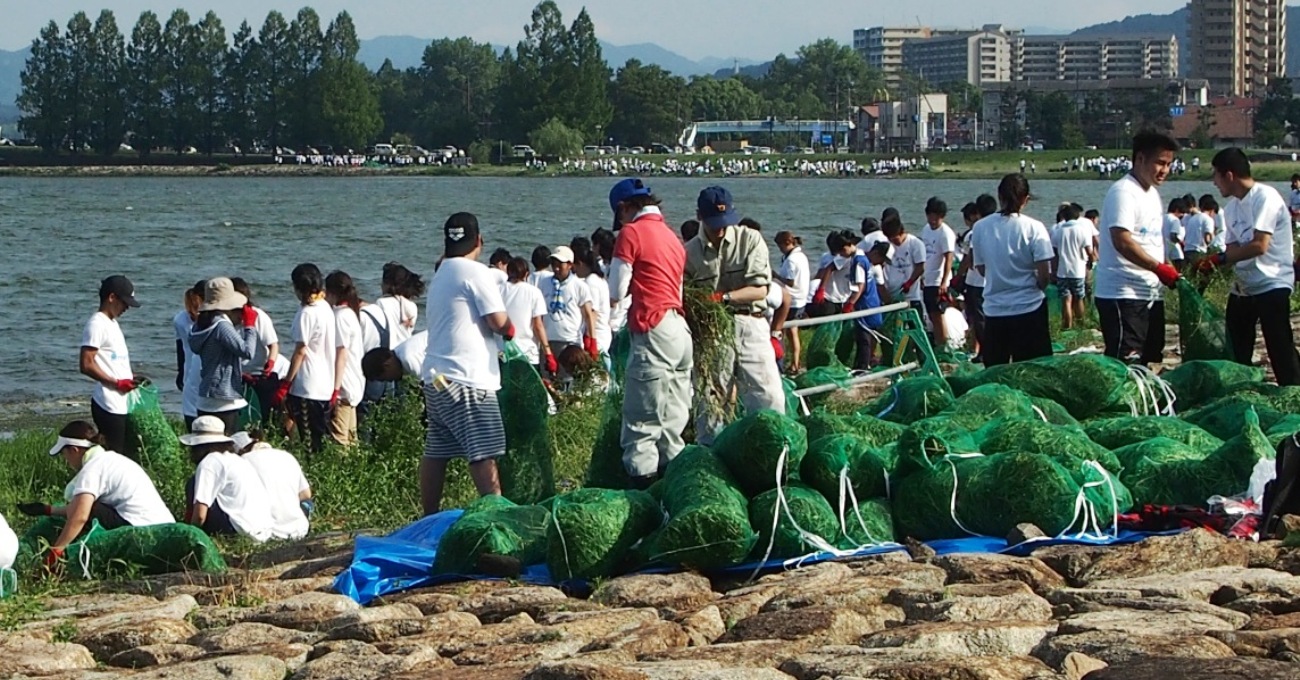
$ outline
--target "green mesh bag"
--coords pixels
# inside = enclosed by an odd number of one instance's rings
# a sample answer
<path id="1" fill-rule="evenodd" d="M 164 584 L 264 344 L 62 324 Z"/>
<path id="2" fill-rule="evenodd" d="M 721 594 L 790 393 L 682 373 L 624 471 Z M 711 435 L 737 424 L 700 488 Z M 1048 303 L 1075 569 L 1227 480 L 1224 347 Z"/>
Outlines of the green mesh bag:
<path id="1" fill-rule="evenodd" d="M 1214 436 L 1227 440 L 1240 434 L 1240 429 L 1247 411 L 1253 411 L 1263 430 L 1272 429 L 1285 415 L 1272 407 L 1267 396 L 1249 392 L 1238 392 L 1233 395 L 1217 399 L 1195 410 L 1182 414 L 1181 419 L 1200 427 Z"/>
<path id="2" fill-rule="evenodd" d="M 894 468 L 900 476 L 931 467 L 930 459 L 938 459 L 950 454 L 963 454 L 978 453 L 979 449 L 971 432 L 950 418 L 943 416 L 938 416 L 916 422 L 903 431 L 896 444 L 897 460 Z"/>
<path id="3" fill-rule="evenodd" d="M 797 416 L 803 413 L 803 402 L 794 393 L 799 389 L 796 383 L 790 378 L 786 376 L 782 376 L 782 384 L 785 401 L 785 412 L 792 416 Z"/>
<path id="4" fill-rule="evenodd" d="M 1246 409 L 1240 422 L 1238 435 L 1226 441 L 1223 446 L 1199 460 L 1170 456 L 1165 458 L 1149 456 L 1140 460 L 1131 468 L 1126 470 L 1123 477 L 1133 494 L 1136 503 L 1143 504 L 1204 506 L 1209 498 L 1216 495 L 1233 496 L 1244 493 L 1248 488 L 1252 472 L 1259 461 L 1273 458 L 1274 450 L 1259 426 L 1259 420 L 1252 409 Z"/>
<path id="5" fill-rule="evenodd" d="M 1224 315 L 1212 305 L 1205 300 L 1190 281 L 1183 279 L 1178 282 L 1177 288 L 1179 299 L 1178 311 L 1179 341 L 1181 356 L 1184 361 L 1211 360 L 1231 360 L 1233 355 L 1227 333 Z"/>
<path id="6" fill-rule="evenodd" d="M 553 578 L 558 580 L 606 578 L 620 573 L 627 564 L 629 549 L 661 526 L 662 515 L 659 505 L 649 494 L 641 491 L 620 491 L 600 489 L 580 489 L 554 498 L 551 502 L 551 520 L 547 527 L 546 563 Z"/>
<path id="7" fill-rule="evenodd" d="M 965 393 L 940 415 L 973 432 L 994 419 L 1041 419 L 1027 395 L 1018 390 L 997 384 L 990 384 L 977 387 Z"/>
<path id="8" fill-rule="evenodd" d="M 664 496 L 663 506 L 670 519 L 651 540 L 649 561 L 673 564 L 700 570 L 716 569 L 742 563 L 758 540 L 749 520 L 748 500 L 729 470 L 710 450 L 696 446 L 689 446 L 669 464 L 664 480 L 665 486 L 672 491 Z"/>
<path id="9" fill-rule="evenodd" d="M 795 378 L 795 386 L 799 390 L 833 384 L 843 388 L 849 387 L 852 376 L 849 370 L 841 364 L 819 367 L 808 370 Z M 829 397 L 831 393 L 810 397 L 809 401 L 819 401 Z"/>
<path id="10" fill-rule="evenodd" d="M 1096 461 L 1113 474 L 1119 475 L 1122 463 L 1108 450 L 1089 439 L 1082 430 L 1056 426 L 1042 421 L 1009 419 L 999 419 L 987 424 L 974 434 L 980 452 L 991 454 L 1017 451 L 1052 455 L 1064 454 L 1078 459 Z"/>
<path id="11" fill-rule="evenodd" d="M 1177 368 L 1163 373 L 1161 377 L 1167 382 L 1177 396 L 1179 410 L 1187 411 L 1216 399 L 1226 396 L 1239 386 L 1247 384 L 1259 384 L 1265 375 L 1261 369 L 1228 361 L 1197 360 L 1199 361 L 1185 361 Z"/>
<path id="12" fill-rule="evenodd" d="M 139 575 L 156 575 L 188 571 L 199 571 L 207 573 L 224 573 L 227 567 L 218 549 L 209 536 L 199 528 L 188 524 L 169 524 L 141 527 L 123 527 L 111 530 L 104 529 L 97 520 L 92 520 L 89 530 L 65 549 L 68 571 L 80 577 L 87 575 L 98 579 L 117 578 Z M 46 516 L 32 526 L 20 541 L 19 558 L 21 563 L 34 565 L 47 546 L 57 539 L 64 525 L 64 518 Z"/>
<path id="13" fill-rule="evenodd" d="M 842 477 L 851 485 L 854 496 L 860 500 L 882 497 L 886 497 L 888 492 L 887 469 L 882 457 L 856 437 L 849 435 L 833 435 L 812 442 L 800 468 L 800 477 L 802 481 L 829 499 L 838 501 L 841 493 Z"/>
<path id="14" fill-rule="evenodd" d="M 807 450 L 807 435 L 803 425 L 789 417 L 771 410 L 748 415 L 730 425 L 717 436 L 712 447 L 714 454 L 727 466 L 746 493 L 751 496 L 776 487 L 778 472 L 784 482 L 799 466 Z"/>
<path id="15" fill-rule="evenodd" d="M 1266 431 L 1266 435 L 1274 449 L 1285 439 L 1299 432 L 1300 432 L 1300 415 L 1287 415 Z"/>
<path id="16" fill-rule="evenodd" d="M 869 415 L 835 415 L 823 409 L 816 409 L 801 421 L 806 428 L 808 441 L 812 442 L 830 435 L 841 434 L 851 434 L 863 441 L 869 447 L 880 447 L 897 440 L 904 428 L 896 424 L 884 421 Z"/>
<path id="17" fill-rule="evenodd" d="M 840 531 L 836 513 L 822 494 L 811 488 L 797 483 L 759 494 L 749 504 L 750 523 L 759 536 L 752 553 L 755 559 L 785 559 L 820 552 L 823 546 L 833 546 Z M 785 497 L 784 508 L 779 502 L 780 493 Z M 772 552 L 768 556 L 769 544 Z"/>
<path id="18" fill-rule="evenodd" d="M 1214 449 L 1207 450 L 1198 448 L 1167 437 L 1158 436 L 1156 437 L 1117 448 L 1112 452 L 1127 470 L 1134 470 L 1142 461 L 1147 460 L 1162 463 L 1177 461 L 1202 461 L 1210 455 Z"/>
<path id="19" fill-rule="evenodd" d="M 499 393 L 499 405 L 506 437 L 507 450 L 506 455 L 496 460 L 503 497 L 522 505 L 534 504 L 555 494 L 554 459 L 548 428 L 548 393 L 536 369 L 512 342 L 507 343 L 506 358 L 501 367 L 501 389 Z"/>
<path id="20" fill-rule="evenodd" d="M 999 384 L 1019 390 L 1032 397 L 1050 399 L 1066 409 L 1075 419 L 1086 419 L 1108 410 L 1121 409 L 1128 412 L 1129 387 L 1132 383 L 1127 366 L 1120 361 L 1097 355 L 1082 354 L 1048 357 L 1029 361 L 991 367 L 975 373 L 950 376 L 949 381 L 955 393 L 962 395 L 981 385 Z"/>
<path id="21" fill-rule="evenodd" d="M 1207 454 L 1223 444 L 1223 440 L 1189 422 L 1176 418 L 1161 416 L 1140 416 L 1136 417 L 1121 417 L 1089 421 L 1083 425 L 1085 433 L 1092 441 L 1111 451 L 1157 438 L 1167 438 L 1177 441 Z"/>
<path id="22" fill-rule="evenodd" d="M 1300 415 L 1300 386 L 1283 386 L 1278 388 L 1268 395 L 1270 405 L 1285 415 Z"/>
<path id="23" fill-rule="evenodd" d="M 1054 425 L 1069 427 L 1077 427 L 1081 426 L 1080 422 L 1070 414 L 1068 410 L 1052 400 L 1038 397 L 1029 397 L 1035 412 L 1048 422 Z"/>
<path id="24" fill-rule="evenodd" d="M 586 475 L 585 487 L 612 489 L 626 489 L 631 487 L 631 482 L 623 460 L 624 451 L 621 442 L 623 417 L 622 413 L 624 394 L 620 388 L 606 394 L 602 412 L 600 428 L 593 446 Z"/>
<path id="25" fill-rule="evenodd" d="M 944 378 L 927 376 L 898 380 L 875 400 L 861 411 L 891 422 L 906 424 L 937 415 L 953 404 L 955 397 Z"/>
<path id="26" fill-rule="evenodd" d="M 882 497 L 865 500 L 860 499 L 856 508 L 850 505 L 846 507 L 842 539 L 840 545 L 841 549 L 850 550 L 862 547 L 895 542 L 894 520 L 890 502 Z"/>
<path id="27" fill-rule="evenodd" d="M 127 415 L 128 435 L 132 441 L 138 442 L 138 449 L 141 461 L 153 464 L 166 465 L 173 462 L 184 464 L 184 458 L 180 441 L 175 431 L 168 422 L 160 404 L 157 387 L 146 381 L 127 395 Z"/>
<path id="28" fill-rule="evenodd" d="M 550 514 L 548 508 L 536 505 L 519 506 L 501 496 L 486 496 L 476 501 L 464 510 L 464 514 L 449 528 L 440 541 L 433 565 L 433 574 L 469 576 L 480 573 L 477 566 L 479 558 L 484 554 L 513 557 L 525 566 L 543 563 L 546 555 L 547 530 Z"/>
<path id="29" fill-rule="evenodd" d="M 846 325 L 843 321 L 823 324 L 817 327 L 811 339 L 806 343 L 803 366 L 809 370 L 825 367 L 843 367 L 837 353 L 837 347 Z"/>

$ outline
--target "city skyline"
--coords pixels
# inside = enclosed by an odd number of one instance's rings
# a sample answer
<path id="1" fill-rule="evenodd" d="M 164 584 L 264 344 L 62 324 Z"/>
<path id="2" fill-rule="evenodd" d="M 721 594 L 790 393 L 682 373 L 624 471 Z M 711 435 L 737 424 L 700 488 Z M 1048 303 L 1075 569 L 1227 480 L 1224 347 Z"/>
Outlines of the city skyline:
<path id="1" fill-rule="evenodd" d="M 1186 0 L 1095 0 L 1089 3 L 1025 3 L 1014 0 L 970 0 L 954 8 L 949 0 L 918 0 L 902 5 L 874 0 L 832 0 L 817 4 L 818 14 L 790 10 L 790 3 L 773 0 L 712 0 L 705 15 L 698 13 L 700 3 L 687 0 L 659 0 L 637 4 L 608 0 L 557 0 L 567 22 L 586 6 L 602 39 L 617 45 L 653 43 L 692 59 L 711 57 L 767 60 L 779 53 L 793 54 L 800 46 L 827 36 L 850 44 L 853 29 L 881 25 L 925 25 L 969 28 L 993 22 L 1021 28 L 1069 31 L 1088 25 L 1119 20 L 1131 14 L 1166 14 L 1186 5 Z M 15 50 L 25 47 L 51 19 L 62 26 L 78 10 L 95 16 L 103 9 L 112 9 L 123 33 L 128 35 L 140 13 L 149 9 L 164 17 L 179 7 L 199 17 L 211 8 L 232 32 L 244 19 L 256 28 L 273 8 L 291 17 L 302 6 L 312 6 L 326 20 L 346 9 L 352 16 L 362 39 L 393 35 L 432 39 L 467 35 L 479 41 L 511 46 L 520 39 L 536 0 L 478 0 L 474 3 L 404 0 L 267 2 L 250 0 L 201 1 L 109 0 L 89 4 L 81 0 L 50 0 L 40 3 L 26 3 L 0 12 L 0 49 Z M 714 25 L 726 27 L 725 33 L 711 30 Z M 829 25 L 830 16 L 843 25 Z"/>

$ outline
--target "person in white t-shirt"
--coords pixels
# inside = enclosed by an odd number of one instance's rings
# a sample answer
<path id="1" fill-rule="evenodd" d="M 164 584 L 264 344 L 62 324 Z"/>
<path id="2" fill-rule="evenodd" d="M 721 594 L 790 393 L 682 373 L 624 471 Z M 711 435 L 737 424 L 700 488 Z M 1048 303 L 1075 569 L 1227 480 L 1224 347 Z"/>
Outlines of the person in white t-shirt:
<path id="1" fill-rule="evenodd" d="M 973 339 L 971 362 L 982 363 L 983 358 L 981 353 L 985 320 L 983 309 L 983 300 L 985 279 L 975 267 L 972 252 L 972 239 L 975 225 L 984 218 L 996 213 L 998 209 L 997 199 L 988 194 L 982 194 L 973 202 L 966 204 L 962 210 L 963 220 L 967 228 L 966 232 L 959 238 L 959 247 L 962 253 L 962 259 L 955 276 L 953 286 L 962 297 L 963 314 Z"/>
<path id="2" fill-rule="evenodd" d="M 540 287 L 542 281 L 552 276 L 550 260 L 551 256 L 551 252 L 549 248 L 543 245 L 537 245 L 532 252 L 530 260 L 535 271 L 529 276 L 529 284 Z"/>
<path id="3" fill-rule="evenodd" d="M 196 283 L 194 287 L 186 290 L 184 296 L 184 308 L 173 317 L 173 328 L 176 340 L 177 368 L 176 385 L 182 396 L 182 414 L 187 430 L 198 415 L 199 405 L 199 388 L 201 380 L 201 360 L 189 347 L 188 338 L 198 316 L 198 311 L 203 302 L 204 291 L 206 284 L 205 280 Z"/>
<path id="4" fill-rule="evenodd" d="M 552 251 L 551 266 L 553 274 L 540 280 L 539 288 L 547 305 L 548 313 L 544 321 L 547 337 L 564 373 L 570 376 L 576 367 L 584 361 L 578 348 L 585 351 L 592 362 L 599 359 L 598 343 L 595 338 L 596 324 L 592 296 L 589 288 L 585 282 L 573 274 L 574 253 L 568 246 L 561 246 Z"/>
<path id="5" fill-rule="evenodd" d="M 12 570 L 19 548 L 19 542 L 17 536 L 2 514 L 0 514 L 0 579 L 6 578 L 2 570 Z M 10 596 L 13 584 L 0 582 L 0 597 Z"/>
<path id="6" fill-rule="evenodd" d="M 243 373 L 250 379 L 261 408 L 261 422 L 264 427 L 270 427 L 279 421 L 270 404 L 280 384 L 280 379 L 275 372 L 275 365 L 280 354 L 279 337 L 272 319 L 264 309 L 256 304 L 251 288 L 245 279 L 238 277 L 231 278 L 235 291 L 245 296 L 256 314 L 255 328 L 257 340 L 252 357 L 243 364 Z"/>
<path id="7" fill-rule="evenodd" d="M 99 309 L 86 324 L 80 346 L 79 366 L 81 374 L 95 381 L 91 404 L 92 418 L 107 447 L 134 459 L 136 452 L 127 437 L 128 394 L 141 384 L 132 371 L 129 352 L 118 320 L 127 309 L 139 307 L 132 282 L 125 276 L 115 275 L 102 280 L 99 292 Z"/>
<path id="8" fill-rule="evenodd" d="M 325 296 L 323 275 L 315 264 L 299 264 L 291 274 L 294 290 L 301 304 L 293 323 L 292 336 L 295 343 L 295 350 L 291 358 L 289 371 L 279 389 L 274 406 L 283 401 L 300 437 L 309 434 L 312 453 L 319 453 L 328 430 L 329 412 L 337 397 L 335 386 L 335 371 L 337 356 L 337 319 Z"/>
<path id="9" fill-rule="evenodd" d="M 66 519 L 60 533 L 44 557 L 49 566 L 63 559 L 65 548 L 81 536 L 96 520 L 105 531 L 130 526 L 142 527 L 174 523 L 174 519 L 147 473 L 135 462 L 115 452 L 105 449 L 101 435 L 92 424 L 84 421 L 73 421 L 60 430 L 57 441 L 49 451 L 49 456 L 60 456 L 76 474 L 64 491 L 65 505 L 53 506 L 40 503 L 23 503 L 18 505 L 18 510 L 29 517 L 52 516 Z"/>
<path id="10" fill-rule="evenodd" d="M 358 409 L 364 397 L 365 381 L 361 365 L 364 354 L 364 339 L 361 310 L 362 302 L 351 277 L 343 271 L 335 271 L 327 276 L 325 282 L 326 301 L 333 306 L 336 323 L 336 350 L 334 370 L 334 391 L 337 396 L 333 399 L 329 429 L 330 437 L 341 446 L 348 447 L 355 441 L 358 425 Z"/>
<path id="11" fill-rule="evenodd" d="M 392 350 L 380 348 L 369 351 L 362 359 L 363 373 L 368 381 L 399 382 L 406 374 L 420 378 L 425 358 L 428 339 L 427 331 L 422 330 L 403 343 Z"/>
<path id="12" fill-rule="evenodd" d="M 774 277 L 786 287 L 790 300 L 790 308 L 787 315 L 789 319 L 800 319 L 806 317 L 806 307 L 810 294 L 811 273 L 808 259 L 802 248 L 802 239 L 787 231 L 783 231 L 775 235 L 775 242 L 782 255 L 781 265 Z M 790 351 L 784 354 L 785 358 L 784 364 L 788 373 L 795 374 L 801 371 L 800 356 L 802 351 L 798 329 L 791 328 L 784 331 L 784 337 Z"/>
<path id="13" fill-rule="evenodd" d="M 1290 181 L 1290 186 L 1289 211 L 1291 215 L 1293 224 L 1300 223 L 1300 174 L 1293 174 Z"/>
<path id="14" fill-rule="evenodd" d="M 1198 212 L 1188 215 L 1186 223 L 1185 264 L 1189 271 L 1196 268 L 1200 262 L 1207 254 L 1215 238 L 1219 208 L 1218 200 L 1210 194 L 1202 195 L 1198 203 Z"/>
<path id="15" fill-rule="evenodd" d="M 428 344 L 422 374 L 426 406 L 427 436 L 420 471 L 422 505 L 426 516 L 439 512 L 448 461 L 455 458 L 468 459 L 470 475 L 480 495 L 501 494 L 496 459 L 506 453 L 506 439 L 497 395 L 501 382 L 495 335 L 512 340 L 516 331 L 507 314 L 497 281 L 478 260 L 484 247 L 477 218 L 469 213 L 456 213 L 444 223 L 445 256 L 429 287 L 426 311 L 428 318 Z"/>
<path id="16" fill-rule="evenodd" d="M 263 441 L 260 432 L 238 432 L 232 436 L 236 452 L 253 467 L 267 492 L 271 507 L 272 539 L 300 540 L 309 533 L 311 515 L 314 511 L 314 502 L 311 488 L 298 460 L 290 453 L 273 447 Z"/>
<path id="17" fill-rule="evenodd" d="M 579 237 L 572 240 L 570 247 L 574 254 L 574 273 L 586 283 L 592 299 L 592 310 L 595 323 L 594 335 L 596 339 L 597 349 L 600 355 L 607 356 L 613 337 L 610 325 L 611 308 L 609 287 L 599 261 L 599 256 L 586 238 Z"/>
<path id="18" fill-rule="evenodd" d="M 1202 260 L 1200 268 L 1207 273 L 1217 267 L 1233 267 L 1235 279 L 1226 307 L 1226 328 L 1236 362 L 1252 366 L 1257 326 L 1261 329 L 1270 362 L 1278 384 L 1284 386 L 1300 384 L 1300 357 L 1295 348 L 1290 315 L 1290 299 L 1295 280 L 1293 235 L 1289 206 L 1276 189 L 1254 179 L 1250 162 L 1244 152 L 1235 147 L 1218 152 L 1212 161 L 1214 184 L 1228 201 L 1224 211 L 1227 224 L 1226 251 Z"/>
<path id="19" fill-rule="evenodd" d="M 1158 190 L 1167 178 L 1178 146 L 1174 140 L 1162 133 L 1144 132 L 1134 137 L 1132 170 L 1110 188 L 1101 213 L 1101 236 L 1095 284 L 1095 298 L 1107 356 L 1131 363 L 1158 363 L 1162 361 L 1165 341 L 1164 308 L 1162 286 L 1173 288 L 1182 275 L 1166 261 L 1163 222 L 1165 207 Z"/>
<path id="20" fill-rule="evenodd" d="M 180 436 L 181 443 L 189 448 L 191 461 L 196 465 L 195 475 L 186 483 L 186 521 L 212 535 L 244 535 L 259 543 L 274 537 L 273 511 L 270 497 L 255 468 L 235 452 L 236 446 L 233 439 L 224 433 L 224 424 L 213 416 L 203 416 L 195 420 L 190 434 Z"/>
<path id="21" fill-rule="evenodd" d="M 927 202 L 925 210 L 927 227 L 922 230 L 921 239 L 926 249 L 925 270 L 923 277 L 923 300 L 933 328 L 935 346 L 944 348 L 947 344 L 947 335 L 942 313 L 947 308 L 948 288 L 952 277 L 954 256 L 956 251 L 956 234 L 945 222 L 948 208 L 945 202 L 935 196 Z"/>
<path id="22" fill-rule="evenodd" d="M 926 257 L 926 248 L 920 239 L 908 233 L 899 217 L 892 216 L 882 222 L 882 231 L 895 250 L 888 267 L 884 270 L 887 291 L 891 300 L 896 302 L 907 301 L 920 314 L 924 315 L 923 292 L 920 282 L 924 274 Z"/>
<path id="23" fill-rule="evenodd" d="M 1050 264 L 1054 256 L 1048 231 L 1042 223 L 1021 214 L 1030 199 L 1029 184 L 1024 175 L 1015 174 L 1004 177 L 998 189 L 1002 212 L 980 220 L 972 234 L 974 264 L 985 277 L 984 308 L 986 319 L 983 358 L 986 367 L 1049 356 L 1053 353 L 1044 291 L 1050 280 Z"/>
<path id="24" fill-rule="evenodd" d="M 383 310 L 386 320 L 386 327 L 389 331 L 391 346 L 394 347 L 410 338 L 418 320 L 418 306 L 412 301 L 425 294 L 426 284 L 421 277 L 399 263 L 391 262 L 383 266 L 381 285 L 382 296 L 374 302 Z"/>
<path id="25" fill-rule="evenodd" d="M 489 265 L 490 273 L 498 279 L 499 283 L 504 284 L 508 281 L 508 276 L 507 267 L 512 258 L 510 252 L 504 248 L 498 248 L 493 252 L 489 258 Z"/>
<path id="26" fill-rule="evenodd" d="M 555 376 L 558 372 L 558 363 L 549 343 L 544 322 L 547 311 L 545 301 L 539 289 L 528 283 L 529 267 L 527 260 L 516 256 L 507 266 L 508 282 L 501 287 L 502 298 L 508 316 L 516 331 L 514 342 L 532 364 L 536 365 L 543 375 Z"/>
<path id="27" fill-rule="evenodd" d="M 1063 222 L 1058 229 L 1050 234 L 1055 256 L 1053 271 L 1062 303 L 1062 328 L 1067 329 L 1073 328 L 1076 319 L 1081 320 L 1086 316 L 1086 278 L 1089 266 L 1095 259 L 1093 232 L 1090 221 L 1081 218 L 1083 208 L 1077 204 L 1068 204 L 1062 208 Z"/>
<path id="28" fill-rule="evenodd" d="M 1184 266 L 1184 247 L 1186 236 L 1186 230 L 1184 226 L 1184 220 L 1187 214 L 1187 207 L 1182 197 L 1170 200 L 1164 222 L 1164 234 L 1166 246 L 1166 260 L 1177 269 L 1182 271 Z"/>

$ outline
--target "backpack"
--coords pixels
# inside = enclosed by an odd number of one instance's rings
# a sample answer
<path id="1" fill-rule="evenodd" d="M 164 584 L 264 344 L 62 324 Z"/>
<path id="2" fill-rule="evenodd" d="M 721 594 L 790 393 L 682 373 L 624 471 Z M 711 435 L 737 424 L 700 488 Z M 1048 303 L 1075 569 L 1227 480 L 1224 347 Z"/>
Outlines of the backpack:
<path id="1" fill-rule="evenodd" d="M 1260 540 L 1275 537 L 1282 529 L 1282 518 L 1286 515 L 1300 515 L 1300 433 L 1282 439 L 1276 450 L 1276 478 L 1265 486 L 1265 490 L 1260 529 Z"/>

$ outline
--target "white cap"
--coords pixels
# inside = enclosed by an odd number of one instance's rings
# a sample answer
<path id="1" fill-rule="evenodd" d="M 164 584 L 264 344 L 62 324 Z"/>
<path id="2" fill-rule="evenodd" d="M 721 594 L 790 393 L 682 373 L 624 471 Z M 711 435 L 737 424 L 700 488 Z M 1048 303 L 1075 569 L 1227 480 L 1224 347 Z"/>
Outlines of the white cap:
<path id="1" fill-rule="evenodd" d="M 550 259 L 563 263 L 573 263 L 575 258 L 574 253 L 568 246 L 559 246 L 550 254 Z"/>

